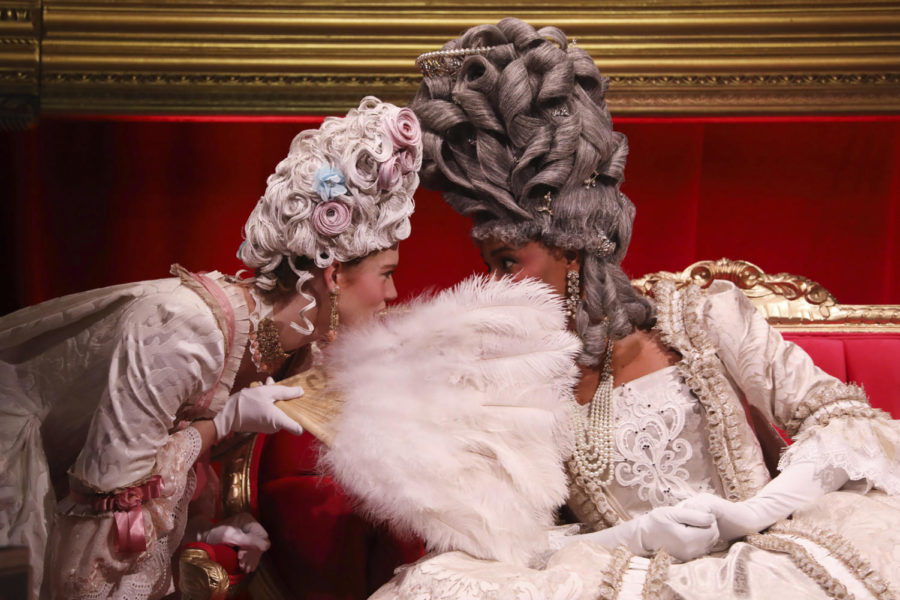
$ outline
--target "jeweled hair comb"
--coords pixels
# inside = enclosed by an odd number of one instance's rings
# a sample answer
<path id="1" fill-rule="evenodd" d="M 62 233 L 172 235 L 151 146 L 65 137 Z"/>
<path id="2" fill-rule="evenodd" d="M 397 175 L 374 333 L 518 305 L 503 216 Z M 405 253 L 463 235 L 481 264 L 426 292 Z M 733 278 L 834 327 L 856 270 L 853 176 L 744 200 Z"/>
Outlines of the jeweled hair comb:
<path id="1" fill-rule="evenodd" d="M 483 55 L 498 46 L 488 46 L 482 47 L 461 48 L 449 50 L 443 50 L 428 52 L 421 55 L 416 59 L 416 65 L 426 78 L 432 77 L 451 76 L 455 74 L 461 67 L 466 57 L 474 55 Z"/>

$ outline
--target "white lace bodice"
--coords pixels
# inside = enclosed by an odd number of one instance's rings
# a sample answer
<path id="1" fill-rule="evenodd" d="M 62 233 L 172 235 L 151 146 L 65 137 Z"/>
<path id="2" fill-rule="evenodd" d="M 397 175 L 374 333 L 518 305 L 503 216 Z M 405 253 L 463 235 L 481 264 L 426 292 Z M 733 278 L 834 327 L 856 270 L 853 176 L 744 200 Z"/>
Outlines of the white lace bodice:
<path id="1" fill-rule="evenodd" d="M 722 489 L 710 454 L 704 414 L 701 405 L 675 367 L 671 366 L 616 387 L 613 392 L 615 434 L 613 456 L 615 475 L 608 488 L 624 510 L 632 516 L 646 512 L 656 507 L 672 505 L 701 492 L 720 493 Z M 587 404 L 580 409 L 587 411 Z"/>

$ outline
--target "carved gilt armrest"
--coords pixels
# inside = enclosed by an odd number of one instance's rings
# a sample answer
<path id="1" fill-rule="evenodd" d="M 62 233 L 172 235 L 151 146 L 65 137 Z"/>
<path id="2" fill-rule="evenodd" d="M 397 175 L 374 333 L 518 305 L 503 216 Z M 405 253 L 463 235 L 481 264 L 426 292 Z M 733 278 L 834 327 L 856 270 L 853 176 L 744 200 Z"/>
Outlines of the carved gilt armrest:
<path id="1" fill-rule="evenodd" d="M 178 588 L 184 600 L 221 600 L 238 596 L 247 586 L 247 578 L 238 566 L 236 553 L 232 547 L 195 542 L 184 545 L 179 555 Z M 220 486 L 217 496 L 222 502 L 223 518 L 242 512 L 255 514 L 256 500 L 255 478 L 259 456 L 260 436 L 253 434 L 227 440 L 213 451 L 212 461 L 221 464 Z"/>
<path id="2" fill-rule="evenodd" d="M 230 587 L 229 576 L 225 567 L 213 558 L 216 554 L 214 549 L 206 544 L 194 543 L 188 545 L 182 549 L 179 559 L 179 576 L 178 587 L 182 600 L 226 600 Z"/>

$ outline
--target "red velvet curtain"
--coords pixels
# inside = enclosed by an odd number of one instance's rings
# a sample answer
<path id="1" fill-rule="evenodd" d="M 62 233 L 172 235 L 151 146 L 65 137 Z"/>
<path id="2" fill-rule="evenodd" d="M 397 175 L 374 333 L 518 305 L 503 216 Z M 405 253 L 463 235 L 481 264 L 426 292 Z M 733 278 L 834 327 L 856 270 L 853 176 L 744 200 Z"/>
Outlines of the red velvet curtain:
<path id="1" fill-rule="evenodd" d="M 819 281 L 844 303 L 900 303 L 900 125 L 899 117 L 836 117 L 832 118 L 618 119 L 615 126 L 629 136 L 631 150 L 624 189 L 638 207 L 635 232 L 624 267 L 631 277 L 659 269 L 680 270 L 696 260 L 726 257 L 750 260 L 768 272 L 791 271 Z M 293 134 L 320 121 L 314 117 L 293 119 L 127 120 L 45 118 L 32 131 L 0 133 L 0 186 L 3 256 L 7 279 L 0 302 L 2 312 L 64 294 L 115 283 L 167 276 L 169 263 L 179 262 L 191 269 L 238 270 L 237 251 L 242 223 L 265 187 L 265 179 L 286 152 Z M 467 236 L 467 222 L 450 211 L 435 193 L 419 191 L 412 237 L 401 245 L 401 266 L 397 276 L 401 296 L 407 297 L 430 287 L 444 287 L 483 267 L 479 255 Z"/>

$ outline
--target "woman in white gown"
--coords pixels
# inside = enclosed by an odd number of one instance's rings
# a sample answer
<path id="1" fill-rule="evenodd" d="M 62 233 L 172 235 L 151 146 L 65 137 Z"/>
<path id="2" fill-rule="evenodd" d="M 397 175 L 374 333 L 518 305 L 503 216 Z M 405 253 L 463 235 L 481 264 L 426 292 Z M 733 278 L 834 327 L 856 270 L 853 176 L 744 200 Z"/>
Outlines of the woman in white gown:
<path id="1" fill-rule="evenodd" d="M 634 206 L 620 191 L 627 152 L 626 137 L 614 131 L 604 99 L 607 84 L 590 57 L 555 28 L 535 29 L 514 18 L 492 26 L 474 27 L 439 51 L 419 57 L 425 80 L 411 103 L 423 127 L 423 185 L 439 190 L 455 210 L 474 219 L 472 234 L 492 274 L 542 280 L 566 300 L 569 326 L 581 339 L 574 425 L 575 449 L 566 466 L 569 476 L 568 506 L 585 533 L 515 547 L 483 515 L 504 516 L 503 495 L 490 490 L 502 487 L 516 461 L 500 450 L 471 446 L 457 455 L 459 464 L 479 465 L 489 456 L 495 469 L 482 469 L 482 511 L 434 509 L 443 489 L 428 497 L 417 519 L 439 521 L 473 533 L 469 537 L 429 536 L 429 527 L 413 525 L 436 553 L 403 570 L 375 596 L 379 598 L 659 598 L 894 598 L 900 589 L 900 425 L 870 406 L 862 390 L 825 375 L 799 348 L 783 340 L 733 285 L 719 281 L 706 290 L 659 284 L 648 299 L 635 293 L 619 266 L 630 240 Z M 794 437 L 772 479 L 742 401 Z M 381 510 L 360 490 L 364 504 L 378 516 L 410 525 L 408 517 Z M 493 445 L 516 433 L 495 426 Z M 460 481 L 444 475 L 447 492 Z M 523 530 L 534 525 L 525 517 L 518 522 Z M 521 496 L 540 492 L 520 485 Z"/>
<path id="2" fill-rule="evenodd" d="M 250 389 L 250 384 L 304 369 L 310 363 L 312 343 L 333 333 L 337 324 L 366 320 L 397 295 L 391 277 L 398 260 L 397 243 L 408 236 L 421 156 L 420 131 L 413 112 L 367 97 L 343 118 L 327 118 L 320 128 L 299 133 L 246 222 L 239 257 L 255 274 L 243 280 L 216 273 L 192 273 L 175 265 L 172 278 L 116 286 L 63 297 L 0 318 L 0 545 L 26 545 L 30 549 L 35 593 L 54 598 L 158 598 L 172 592 L 171 557 L 183 538 L 187 509 L 196 484 L 193 466 L 200 452 L 232 431 L 273 432 L 282 428 L 300 434 L 303 430 L 273 405 L 273 401 L 302 395 L 302 389 L 267 384 Z M 216 540 L 263 549 L 267 542 L 256 524 L 256 539 L 247 541 L 245 533 L 255 529 L 244 520 L 244 528 L 219 528 Z"/>

